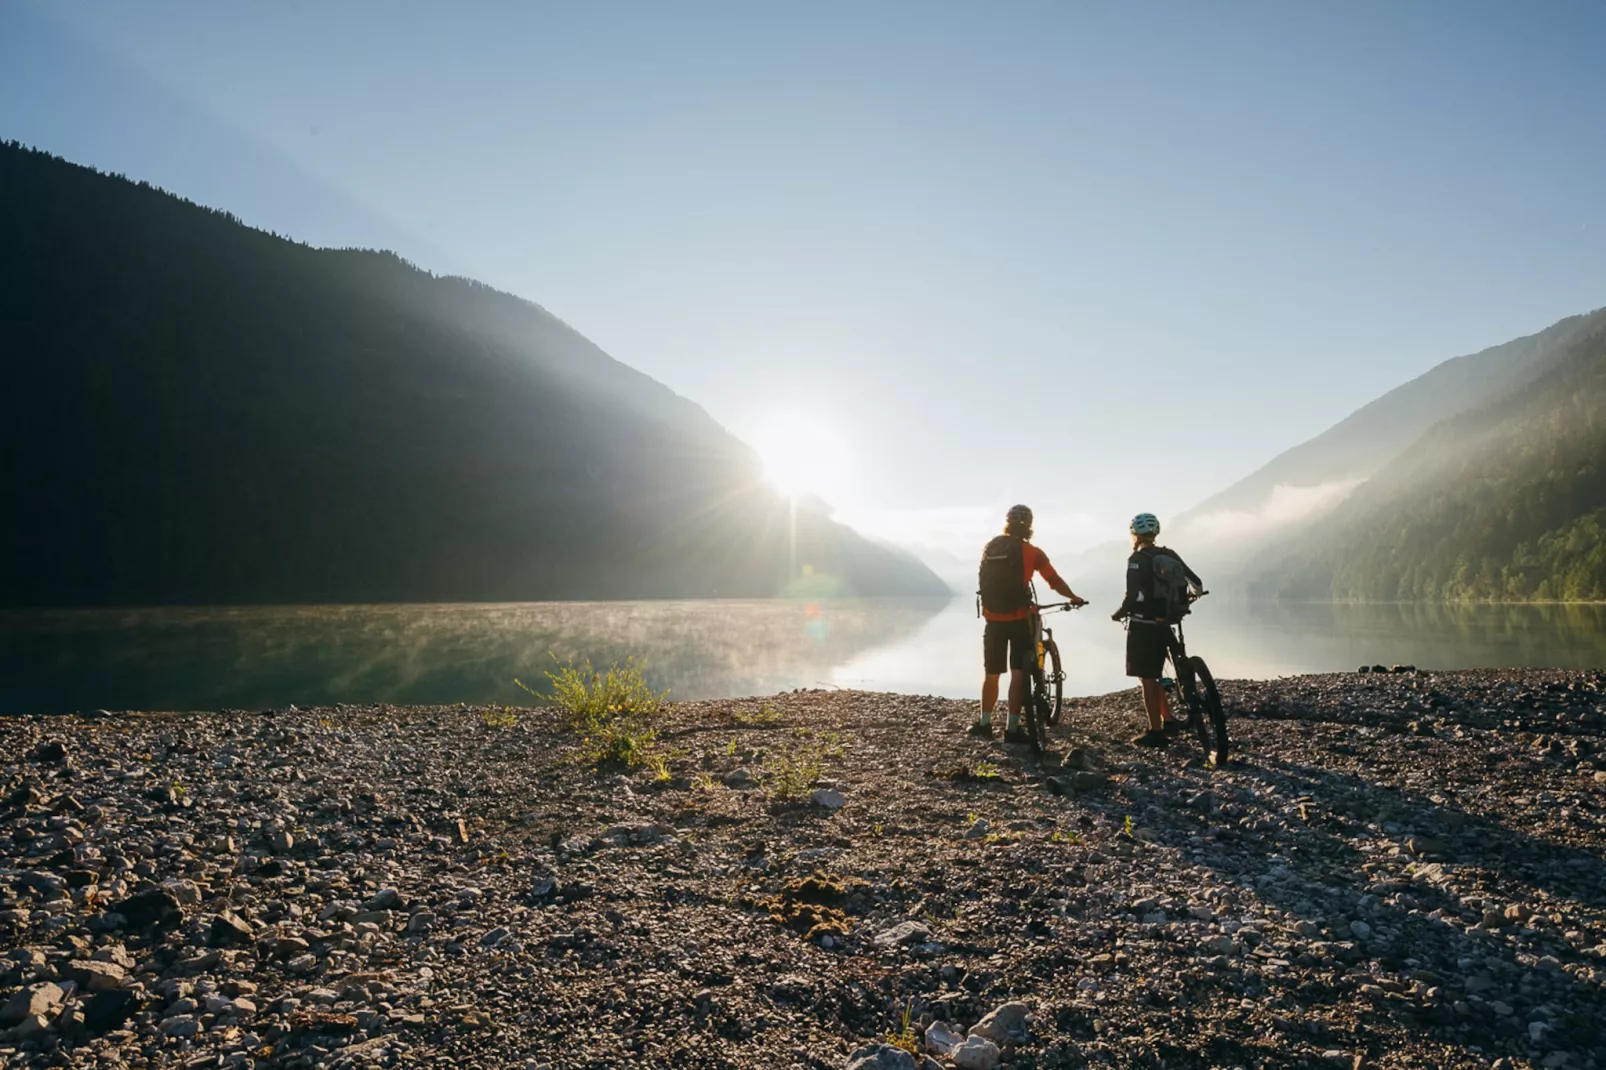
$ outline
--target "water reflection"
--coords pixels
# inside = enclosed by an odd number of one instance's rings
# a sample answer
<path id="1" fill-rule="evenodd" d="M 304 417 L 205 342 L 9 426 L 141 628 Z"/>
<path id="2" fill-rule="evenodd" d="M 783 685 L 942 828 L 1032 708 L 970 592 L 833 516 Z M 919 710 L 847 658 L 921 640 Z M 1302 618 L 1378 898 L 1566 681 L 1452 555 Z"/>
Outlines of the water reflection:
<path id="1" fill-rule="evenodd" d="M 187 709 L 248 708 L 341 701 L 415 703 L 522 701 L 512 677 L 536 678 L 551 662 L 547 652 L 606 663 L 632 655 L 646 660 L 651 681 L 680 698 L 725 697 L 825 685 L 975 698 L 980 690 L 980 626 L 969 598 L 942 600 L 664 602 L 110 610 L 0 613 L 0 713 L 96 708 Z M 1204 602 L 1188 623 L 1189 642 L 1224 677 L 1268 677 L 1304 672 L 1351 670 L 1362 664 L 1403 662 L 1430 668 L 1531 665 L 1583 668 L 1606 666 L 1606 606 L 1460 606 L 1234 603 Z M 1055 616 L 1071 694 L 1091 694 L 1123 689 L 1124 634 L 1102 611 Z"/>
<path id="2" fill-rule="evenodd" d="M 0 613 L 0 712 L 55 711 L 95 708 L 179 709 L 248 708 L 343 701 L 408 703 L 517 702 L 526 697 L 511 682 L 516 675 L 534 681 L 553 659 L 588 658 L 601 665 L 630 656 L 644 660 L 652 683 L 683 699 L 765 693 L 829 683 L 832 669 L 867 650 L 905 640 L 945 607 L 944 599 L 888 600 L 868 602 L 732 601 L 470 605 L 192 608 Z"/>

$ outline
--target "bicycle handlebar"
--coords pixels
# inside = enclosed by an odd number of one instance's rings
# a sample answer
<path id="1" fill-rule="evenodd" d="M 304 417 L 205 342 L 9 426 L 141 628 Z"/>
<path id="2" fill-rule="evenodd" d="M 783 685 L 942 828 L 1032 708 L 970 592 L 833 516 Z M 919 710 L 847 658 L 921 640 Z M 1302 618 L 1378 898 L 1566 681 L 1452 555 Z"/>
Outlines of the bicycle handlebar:
<path id="1" fill-rule="evenodd" d="M 1081 603 L 1074 603 L 1067 601 L 1063 602 L 1053 603 L 1039 605 L 1035 608 L 1040 612 L 1049 611 L 1061 611 L 1079 609 L 1090 603 L 1085 601 Z"/>

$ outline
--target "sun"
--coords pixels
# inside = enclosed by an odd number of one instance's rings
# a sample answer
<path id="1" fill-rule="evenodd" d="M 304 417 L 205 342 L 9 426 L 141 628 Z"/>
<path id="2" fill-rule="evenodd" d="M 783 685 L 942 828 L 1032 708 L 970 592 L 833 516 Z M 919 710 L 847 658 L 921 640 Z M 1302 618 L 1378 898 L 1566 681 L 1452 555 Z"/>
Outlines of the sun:
<path id="1" fill-rule="evenodd" d="M 781 414 L 769 420 L 751 436 L 751 441 L 763 464 L 765 478 L 781 492 L 794 497 L 805 494 L 828 498 L 842 490 L 850 469 L 847 449 L 840 436 L 823 423 L 798 414 Z"/>

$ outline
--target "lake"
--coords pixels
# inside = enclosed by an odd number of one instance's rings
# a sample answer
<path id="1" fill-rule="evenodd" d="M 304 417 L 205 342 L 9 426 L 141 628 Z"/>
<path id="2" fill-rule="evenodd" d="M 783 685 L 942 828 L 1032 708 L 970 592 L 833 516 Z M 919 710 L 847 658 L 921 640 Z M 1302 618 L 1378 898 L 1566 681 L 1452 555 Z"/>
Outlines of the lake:
<path id="1" fill-rule="evenodd" d="M 634 655 L 645 663 L 651 682 L 684 699 L 764 694 L 801 687 L 844 687 L 975 698 L 980 690 L 980 629 L 971 597 L 948 600 L 882 600 L 851 602 L 738 601 L 191 608 L 0 612 L 0 713 L 57 712 L 99 708 L 185 710 L 359 702 L 423 703 L 528 701 L 512 680 L 537 683 L 556 658 L 589 658 L 600 665 Z M 1438 669 L 1492 666 L 1606 667 L 1606 606 L 1360 605 L 1207 602 L 1188 621 L 1189 646 L 1226 679 L 1354 669 L 1364 663 L 1408 663 Z M 1052 617 L 1073 694 L 1096 694 L 1130 686 L 1122 671 L 1123 633 L 1103 607 Z"/>

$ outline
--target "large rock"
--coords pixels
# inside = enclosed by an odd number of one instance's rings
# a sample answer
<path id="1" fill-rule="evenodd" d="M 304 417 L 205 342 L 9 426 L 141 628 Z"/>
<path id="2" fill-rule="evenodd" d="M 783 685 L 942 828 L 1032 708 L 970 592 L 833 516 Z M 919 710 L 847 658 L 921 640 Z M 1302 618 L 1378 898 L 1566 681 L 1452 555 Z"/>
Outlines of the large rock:
<path id="1" fill-rule="evenodd" d="M 132 929 L 141 930 L 154 927 L 163 932 L 177 927 L 183 922 L 182 908 L 176 897 L 169 890 L 158 888 L 139 893 L 124 900 L 114 908 L 116 913 L 122 916 Z"/>
<path id="2" fill-rule="evenodd" d="M 880 1044 L 857 1050 L 848 1057 L 847 1070 L 918 1070 L 914 1057 L 907 1052 L 887 1044 Z"/>
<path id="3" fill-rule="evenodd" d="M 1000 1048 L 992 1041 L 976 1036 L 971 1036 L 952 1051 L 951 1056 L 955 1066 L 962 1070 L 992 1070 L 999 1065 L 1001 1058 Z"/>
<path id="4" fill-rule="evenodd" d="M 15 1027 L 31 1016 L 53 1018 L 61 1009 L 65 996 L 63 989 L 55 983 L 45 982 L 30 986 L 14 994 L 0 1010 L 0 1027 Z"/>
<path id="5" fill-rule="evenodd" d="M 210 928 L 210 942 L 216 947 L 237 946 L 246 946 L 255 940 L 255 931 L 248 922 L 229 911 L 224 911 L 214 918 Z"/>
<path id="6" fill-rule="evenodd" d="M 122 986 L 127 981 L 127 972 L 123 967 L 113 962 L 105 961 L 75 961 L 68 964 L 65 970 L 66 976 L 77 984 L 80 990 L 92 993 L 99 993 Z"/>
<path id="7" fill-rule="evenodd" d="M 988 1014 L 970 1030 L 971 1037 L 980 1037 L 1000 1045 L 1024 1043 L 1029 1037 L 1028 1006 L 1021 1002 L 1010 1002 L 1000 1006 Z"/>
<path id="8" fill-rule="evenodd" d="M 929 927 L 923 923 L 912 921 L 905 921 L 878 933 L 873 937 L 872 942 L 876 947 L 884 950 L 899 946 L 904 946 L 927 942 L 931 936 Z"/>
<path id="9" fill-rule="evenodd" d="M 84 1021 L 86 1028 L 94 1032 L 102 1032 L 118 1028 L 127 1022 L 138 1010 L 138 1001 L 133 992 L 124 987 L 100 992 L 92 997 L 84 1007 Z"/>

